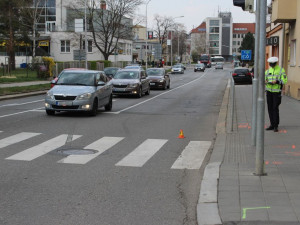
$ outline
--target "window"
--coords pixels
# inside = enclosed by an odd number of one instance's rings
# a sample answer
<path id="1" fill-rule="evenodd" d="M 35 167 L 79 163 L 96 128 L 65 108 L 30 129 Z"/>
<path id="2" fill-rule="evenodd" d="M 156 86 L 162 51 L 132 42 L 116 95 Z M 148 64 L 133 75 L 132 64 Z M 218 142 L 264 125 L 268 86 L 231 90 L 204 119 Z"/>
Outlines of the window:
<path id="1" fill-rule="evenodd" d="M 238 38 L 240 38 L 240 34 L 238 34 Z"/>
<path id="2" fill-rule="evenodd" d="M 296 64 L 296 40 L 292 40 L 290 44 L 290 66 L 295 66 Z"/>
<path id="3" fill-rule="evenodd" d="M 237 43 L 238 47 L 240 45 L 240 41 L 238 41 Z"/>
<path id="4" fill-rule="evenodd" d="M 64 53 L 70 52 L 70 40 L 61 40 L 61 52 Z"/>
<path id="5" fill-rule="evenodd" d="M 219 34 L 210 34 L 209 37 L 210 40 L 213 41 L 218 41 L 219 39 Z"/>
<path id="6" fill-rule="evenodd" d="M 236 38 L 236 34 L 233 34 L 233 38 Z"/>
<path id="7" fill-rule="evenodd" d="M 219 33 L 219 27 L 210 27 L 210 33 Z"/>
<path id="8" fill-rule="evenodd" d="M 92 51 L 92 40 L 88 40 L 88 52 L 91 53 Z M 83 49 L 85 49 L 85 41 L 83 41 Z"/>
<path id="9" fill-rule="evenodd" d="M 236 41 L 233 41 L 233 45 L 236 45 Z"/>
<path id="10" fill-rule="evenodd" d="M 219 20 L 210 20 L 210 26 L 219 26 Z"/>

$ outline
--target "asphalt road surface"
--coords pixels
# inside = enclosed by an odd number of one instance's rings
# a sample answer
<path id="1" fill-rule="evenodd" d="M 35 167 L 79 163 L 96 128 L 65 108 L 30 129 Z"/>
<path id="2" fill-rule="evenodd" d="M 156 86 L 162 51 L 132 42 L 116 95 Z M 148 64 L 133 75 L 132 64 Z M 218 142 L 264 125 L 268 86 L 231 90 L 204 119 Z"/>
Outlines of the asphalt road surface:
<path id="1" fill-rule="evenodd" d="M 144 96 L 140 99 L 132 97 L 114 97 L 112 112 L 107 112 L 101 109 L 96 117 L 73 113 L 58 113 L 54 116 L 47 116 L 44 109 L 44 95 L 3 101 L 0 105 L 0 224 L 19 225 L 127 225 L 196 225 L 196 209 L 203 170 L 209 158 L 214 143 L 216 122 L 231 69 L 217 70 L 212 68 L 202 72 L 195 72 L 191 69 L 187 69 L 184 74 L 171 75 L 171 88 L 167 90 L 152 90 L 149 96 Z M 180 134 L 186 138 L 177 138 Z"/>

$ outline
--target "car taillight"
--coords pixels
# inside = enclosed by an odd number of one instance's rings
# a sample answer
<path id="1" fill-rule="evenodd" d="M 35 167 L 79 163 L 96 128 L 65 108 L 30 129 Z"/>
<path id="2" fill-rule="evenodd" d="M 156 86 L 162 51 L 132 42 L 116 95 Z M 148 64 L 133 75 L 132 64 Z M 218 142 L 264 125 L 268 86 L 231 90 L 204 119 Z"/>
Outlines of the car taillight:
<path id="1" fill-rule="evenodd" d="M 236 73 L 232 73 L 232 76 L 236 76 L 238 74 Z"/>
<path id="2" fill-rule="evenodd" d="M 249 72 L 245 75 L 251 76 L 251 73 Z"/>

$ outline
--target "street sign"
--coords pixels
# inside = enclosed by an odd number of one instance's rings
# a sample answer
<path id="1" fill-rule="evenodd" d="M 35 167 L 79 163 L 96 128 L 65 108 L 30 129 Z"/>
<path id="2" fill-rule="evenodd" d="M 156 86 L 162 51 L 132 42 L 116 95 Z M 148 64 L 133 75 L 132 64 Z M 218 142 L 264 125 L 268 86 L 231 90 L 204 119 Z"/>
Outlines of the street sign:
<path id="1" fill-rule="evenodd" d="M 267 38 L 266 43 L 267 41 L 266 45 L 273 45 L 274 46 L 279 45 L 279 36 L 273 36 L 269 38 Z"/>
<path id="2" fill-rule="evenodd" d="M 241 50 L 241 60 L 251 60 L 252 56 L 252 50 Z"/>
<path id="3" fill-rule="evenodd" d="M 73 50 L 73 60 L 84 60 L 86 59 L 86 55 L 85 50 Z"/>

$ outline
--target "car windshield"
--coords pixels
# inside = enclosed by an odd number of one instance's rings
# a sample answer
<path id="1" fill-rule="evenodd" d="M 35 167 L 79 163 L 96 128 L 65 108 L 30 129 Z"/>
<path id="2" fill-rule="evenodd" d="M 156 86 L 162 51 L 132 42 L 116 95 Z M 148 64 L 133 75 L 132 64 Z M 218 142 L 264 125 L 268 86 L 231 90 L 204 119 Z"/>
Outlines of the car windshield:
<path id="1" fill-rule="evenodd" d="M 204 64 L 198 64 L 195 66 L 199 67 L 204 66 Z"/>
<path id="2" fill-rule="evenodd" d="M 173 68 L 181 68 L 183 66 L 179 65 L 174 65 Z"/>
<path id="3" fill-rule="evenodd" d="M 118 68 L 105 68 L 104 70 L 105 74 L 109 74 L 110 76 L 110 74 L 114 75 L 118 70 Z"/>
<path id="4" fill-rule="evenodd" d="M 150 76 L 163 76 L 163 74 L 164 74 L 162 69 L 148 69 L 147 71 L 147 75 Z"/>
<path id="5" fill-rule="evenodd" d="M 117 79 L 138 79 L 139 77 L 139 72 L 137 71 L 119 71 L 115 74 L 114 78 Z"/>
<path id="6" fill-rule="evenodd" d="M 75 72 L 65 72 L 60 75 L 58 80 L 57 83 L 59 85 L 78 85 L 91 86 L 95 85 L 95 73 Z"/>

